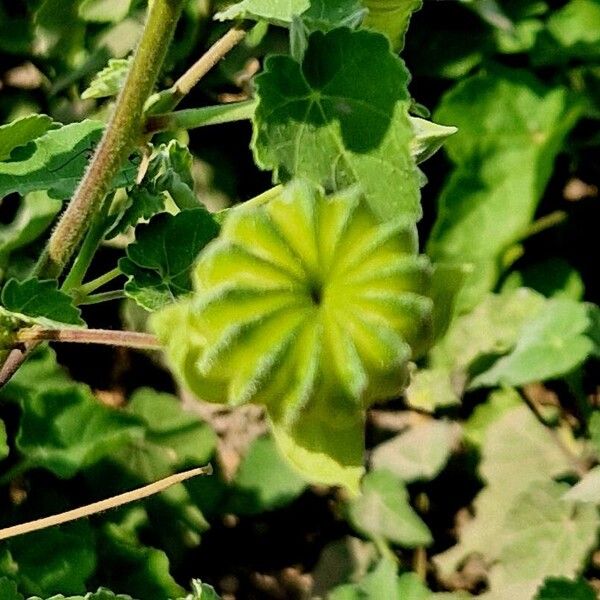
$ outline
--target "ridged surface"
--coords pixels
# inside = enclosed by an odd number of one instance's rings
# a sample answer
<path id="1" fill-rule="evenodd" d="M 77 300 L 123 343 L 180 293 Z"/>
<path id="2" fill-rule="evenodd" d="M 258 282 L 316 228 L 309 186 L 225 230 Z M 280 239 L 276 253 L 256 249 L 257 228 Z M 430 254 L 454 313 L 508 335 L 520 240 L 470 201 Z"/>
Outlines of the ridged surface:
<path id="1" fill-rule="evenodd" d="M 173 306 L 155 316 L 155 328 L 165 343 L 171 364 L 186 383 L 201 399 L 237 405 L 249 402 L 265 404 L 272 420 L 287 429 L 302 421 L 325 421 L 328 428 L 346 428 L 360 420 L 367 404 L 397 396 L 407 383 L 407 362 L 429 343 L 432 302 L 426 295 L 430 271 L 428 259 L 418 256 L 415 227 L 400 222 L 380 224 L 355 192 L 350 191 L 328 197 L 303 184 L 293 183 L 266 205 L 232 211 L 226 220 L 220 236 L 203 250 L 194 271 L 194 299 Z"/>

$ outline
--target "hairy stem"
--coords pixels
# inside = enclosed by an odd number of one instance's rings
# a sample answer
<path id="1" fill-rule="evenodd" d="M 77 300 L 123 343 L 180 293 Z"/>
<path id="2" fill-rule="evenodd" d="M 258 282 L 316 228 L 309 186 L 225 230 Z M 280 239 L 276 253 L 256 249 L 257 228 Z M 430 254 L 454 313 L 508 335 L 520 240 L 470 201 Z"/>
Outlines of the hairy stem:
<path id="1" fill-rule="evenodd" d="M 181 483 L 193 477 L 212 474 L 212 466 L 206 466 L 193 469 L 167 477 L 158 481 L 132 491 L 128 492 L 78 508 L 44 518 L 14 526 L 0 529 L 0 540 L 6 539 L 55 526 L 97 514 L 101 512 L 157 494 L 176 484 Z"/>
<path id="2" fill-rule="evenodd" d="M 78 188 L 53 233 L 36 269 L 37 274 L 46 277 L 58 277 L 74 254 L 89 226 L 91 217 L 97 213 L 110 187 L 112 181 L 139 140 L 143 126 L 143 111 L 145 102 L 152 92 L 182 9 L 185 0 L 153 0 L 149 7 L 147 20 L 128 75 L 102 139 Z"/>
<path id="3" fill-rule="evenodd" d="M 20 330 L 16 337 L 17 342 L 28 343 L 46 341 L 87 344 L 95 344 L 125 347 L 138 349 L 157 350 L 161 348 L 159 341 L 154 335 L 139 332 L 115 330 L 91 329 L 79 328 L 47 329 L 35 327 Z"/>
<path id="4" fill-rule="evenodd" d="M 257 102 L 253 100 L 189 109 L 149 116 L 146 122 L 146 133 L 154 133 L 167 130 L 182 129 L 188 130 L 200 127 L 250 119 L 254 114 Z"/>

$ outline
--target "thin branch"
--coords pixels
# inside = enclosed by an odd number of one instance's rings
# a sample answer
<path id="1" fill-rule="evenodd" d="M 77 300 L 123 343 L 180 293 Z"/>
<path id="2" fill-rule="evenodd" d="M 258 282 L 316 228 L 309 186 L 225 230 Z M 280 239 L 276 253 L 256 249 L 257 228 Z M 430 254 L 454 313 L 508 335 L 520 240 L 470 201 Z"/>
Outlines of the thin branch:
<path id="1" fill-rule="evenodd" d="M 20 330 L 16 335 L 17 342 L 26 343 L 46 341 L 69 343 L 109 345 L 111 346 L 150 350 L 159 350 L 161 346 L 156 336 L 144 333 L 128 331 L 78 328 L 48 329 L 34 327 Z"/>
<path id="2" fill-rule="evenodd" d="M 91 305 L 111 301 L 117 300 L 121 300 L 127 297 L 123 290 L 114 290 L 86 296 L 80 299 L 77 303 L 78 306 Z"/>
<path id="3" fill-rule="evenodd" d="M 208 72 L 238 44 L 244 39 L 247 33 L 246 25 L 241 24 L 233 27 L 223 36 L 218 40 L 175 82 L 170 91 L 170 96 L 168 110 L 173 110 L 181 101 L 198 83 Z"/>
<path id="4" fill-rule="evenodd" d="M 183 482 L 191 478 L 202 475 L 212 475 L 212 465 L 207 466 L 193 469 L 167 477 L 158 481 L 132 491 L 128 492 L 72 510 L 18 525 L 0 529 L 0 540 L 6 539 L 44 529 L 87 517 L 157 494 L 172 486 Z"/>

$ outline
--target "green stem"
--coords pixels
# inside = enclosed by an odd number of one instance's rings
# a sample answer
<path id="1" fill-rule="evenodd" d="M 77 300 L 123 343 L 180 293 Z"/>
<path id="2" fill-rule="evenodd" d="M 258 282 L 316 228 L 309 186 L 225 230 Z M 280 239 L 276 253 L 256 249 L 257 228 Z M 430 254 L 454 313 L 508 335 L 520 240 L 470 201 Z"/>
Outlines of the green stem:
<path id="1" fill-rule="evenodd" d="M 83 243 L 61 288 L 63 291 L 68 292 L 80 286 L 90 266 L 95 254 L 103 239 L 106 232 L 107 225 L 106 220 L 112 200 L 112 195 L 108 195 L 105 199 L 98 214 L 94 218 L 92 224 L 85 237 Z"/>
<path id="2" fill-rule="evenodd" d="M 119 268 L 115 268 L 106 273 L 82 285 L 76 290 L 78 295 L 83 296 L 89 295 L 101 287 L 109 283 L 118 277 L 122 275 L 122 274 Z"/>
<path id="3" fill-rule="evenodd" d="M 92 216 L 97 213 L 115 176 L 140 139 L 143 126 L 143 111 L 146 100 L 152 92 L 184 4 L 184 0 L 152 0 L 149 5 L 147 20 L 129 72 L 123 88 L 117 100 L 114 112 L 105 130 L 103 137 L 85 174 L 73 197 L 51 236 L 47 247 L 36 266 L 36 274 L 45 277 L 58 277 L 72 257 L 87 231 Z"/>
<path id="4" fill-rule="evenodd" d="M 251 119 L 254 114 L 257 103 L 256 99 L 241 102 L 183 110 L 162 114 L 149 116 L 146 123 L 146 133 L 154 133 L 167 130 L 185 129 L 187 130 L 206 126 Z"/>
<path id="5" fill-rule="evenodd" d="M 77 304 L 81 306 L 82 305 L 89 305 L 96 304 L 104 302 L 124 299 L 126 297 L 125 293 L 121 290 L 115 290 L 101 293 L 87 296 L 81 299 Z"/>

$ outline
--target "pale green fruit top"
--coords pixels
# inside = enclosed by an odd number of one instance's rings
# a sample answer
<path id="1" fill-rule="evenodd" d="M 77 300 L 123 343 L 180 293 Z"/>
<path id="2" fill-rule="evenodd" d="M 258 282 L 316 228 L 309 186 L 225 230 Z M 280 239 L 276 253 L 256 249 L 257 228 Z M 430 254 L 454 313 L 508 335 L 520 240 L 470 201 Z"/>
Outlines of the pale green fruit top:
<path id="1" fill-rule="evenodd" d="M 265 405 L 284 454 L 313 481 L 354 486 L 362 470 L 364 410 L 371 403 L 397 396 L 407 384 L 409 360 L 426 347 L 430 339 L 432 303 L 427 294 L 431 267 L 426 257 L 418 256 L 415 226 L 396 222 L 380 223 L 354 190 L 328 197 L 306 184 L 294 182 L 265 205 L 234 210 L 229 215 L 218 238 L 204 248 L 194 269 L 194 291 L 193 297 L 153 315 L 154 328 L 166 346 L 168 358 L 183 383 L 203 399 L 235 405 L 251 402 Z"/>

